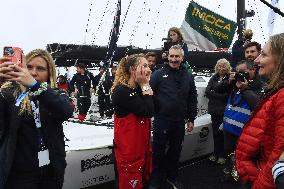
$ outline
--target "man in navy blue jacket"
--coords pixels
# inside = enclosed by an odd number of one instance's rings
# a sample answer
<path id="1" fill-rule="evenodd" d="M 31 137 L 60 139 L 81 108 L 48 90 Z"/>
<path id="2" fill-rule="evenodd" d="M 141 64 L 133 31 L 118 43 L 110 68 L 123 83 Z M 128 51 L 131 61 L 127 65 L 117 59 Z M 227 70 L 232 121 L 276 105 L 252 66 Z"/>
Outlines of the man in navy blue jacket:
<path id="1" fill-rule="evenodd" d="M 150 188 L 160 188 L 164 181 L 166 181 L 175 188 L 177 186 L 178 165 L 185 133 L 185 124 L 187 131 L 192 131 L 193 129 L 194 120 L 197 114 L 197 93 L 193 77 L 185 68 L 182 64 L 184 52 L 181 46 L 175 45 L 170 48 L 168 57 L 169 63 L 162 68 L 154 72 L 150 81 L 150 85 L 154 92 L 154 100 L 155 110 L 153 126 L 153 170 L 150 184 Z"/>

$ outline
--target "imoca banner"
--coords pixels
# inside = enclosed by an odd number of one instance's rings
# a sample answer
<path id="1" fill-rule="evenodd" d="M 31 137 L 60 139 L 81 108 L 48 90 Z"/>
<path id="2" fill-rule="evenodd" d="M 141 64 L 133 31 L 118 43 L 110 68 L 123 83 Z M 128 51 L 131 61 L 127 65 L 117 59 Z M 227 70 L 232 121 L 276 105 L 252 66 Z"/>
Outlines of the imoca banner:
<path id="1" fill-rule="evenodd" d="M 237 26 L 236 22 L 234 22 L 207 9 L 207 8 L 203 7 L 192 1 L 189 5 L 185 14 L 185 18 L 182 24 L 181 29 L 184 35 L 184 41 L 187 43 L 189 50 L 202 50 L 207 51 L 214 50 L 218 48 L 229 48 L 232 42 Z"/>

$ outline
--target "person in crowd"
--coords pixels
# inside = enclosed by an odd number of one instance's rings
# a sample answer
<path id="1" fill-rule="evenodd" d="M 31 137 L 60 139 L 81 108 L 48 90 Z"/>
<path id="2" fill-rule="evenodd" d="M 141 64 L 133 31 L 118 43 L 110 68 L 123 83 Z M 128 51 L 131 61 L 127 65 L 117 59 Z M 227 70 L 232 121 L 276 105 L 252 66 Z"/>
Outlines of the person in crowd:
<path id="1" fill-rule="evenodd" d="M 117 69 L 112 89 L 112 99 L 115 112 L 114 119 L 114 151 L 116 163 L 115 169 L 117 174 L 118 182 L 118 189 L 131 189 L 135 188 L 140 189 L 148 183 L 152 169 L 151 162 L 152 164 L 151 143 L 151 129 L 150 120 L 154 112 L 154 106 L 152 97 L 153 93 L 149 83 L 151 72 L 147 60 L 143 54 L 134 54 L 121 59 Z"/>
<path id="2" fill-rule="evenodd" d="M 154 72 L 157 68 L 157 56 L 155 52 L 149 52 L 146 54 L 146 58 L 149 64 L 149 66 L 152 72 Z"/>
<path id="3" fill-rule="evenodd" d="M 111 117 L 111 107 L 110 90 L 112 86 L 113 80 L 112 82 L 112 78 L 108 70 L 107 71 L 105 67 L 100 67 L 99 71 L 100 71 L 98 75 L 95 76 L 95 80 L 96 92 L 98 94 L 98 98 L 99 112 L 101 118 L 102 118 L 106 117 L 104 116 Z"/>
<path id="4" fill-rule="evenodd" d="M 235 154 L 236 144 L 243 129 L 244 124 L 247 122 L 252 112 L 256 107 L 260 100 L 261 99 L 264 85 L 259 76 L 256 72 L 256 68 L 254 67 L 254 63 L 248 60 L 243 60 L 238 63 L 236 67 L 236 72 L 231 72 L 230 76 L 229 81 L 232 85 L 232 89 L 224 112 L 223 131 L 224 137 L 224 147 L 225 155 L 227 159 L 226 167 L 224 170 L 226 179 L 230 179 L 235 170 Z"/>
<path id="5" fill-rule="evenodd" d="M 88 71 L 83 63 L 76 63 L 75 65 L 77 73 L 73 76 L 70 82 L 70 92 L 74 92 L 76 93 L 77 103 L 77 107 L 79 111 L 78 118 L 81 123 L 85 120 L 86 116 L 91 105 L 91 95 L 90 90 L 93 83 L 93 88 L 95 88 L 95 79 L 92 73 Z"/>
<path id="6" fill-rule="evenodd" d="M 284 148 L 284 113 L 283 115 L 284 107 L 284 71 L 284 33 L 272 35 L 264 46 L 259 57 L 254 61 L 258 63 L 260 68 L 259 71 L 259 75 L 267 77 L 269 81 L 266 89 L 265 96 L 245 126 L 239 139 L 236 152 L 236 165 L 240 178 L 245 185 L 252 185 L 252 189 L 275 189 L 275 184 L 271 172 L 273 164 L 278 160 Z"/>
<path id="7" fill-rule="evenodd" d="M 183 36 L 179 28 L 175 27 L 171 27 L 168 31 L 167 38 L 170 39 L 171 44 L 174 45 L 180 45 L 184 51 L 183 62 L 187 62 L 188 65 L 189 59 L 189 53 L 187 45 L 184 41 L 183 38 Z M 162 59 L 166 62 L 168 61 L 167 52 L 163 52 L 165 53 L 162 53 Z"/>
<path id="8" fill-rule="evenodd" d="M 223 122 L 223 118 L 225 106 L 230 93 L 229 79 L 231 68 L 230 63 L 225 59 L 219 59 L 215 67 L 215 73 L 210 79 L 206 88 L 205 93 L 206 97 L 209 99 L 208 104 L 208 112 L 211 116 L 212 125 L 214 141 L 214 153 L 208 158 L 212 161 L 221 164 L 225 163 L 224 155 L 223 132 L 219 128 Z"/>
<path id="9" fill-rule="evenodd" d="M 62 76 L 64 75 L 59 75 L 57 78 L 57 83 L 58 89 L 60 89 L 66 92 L 67 93 L 68 93 L 69 85 L 67 81 L 66 77 Z"/>
<path id="10" fill-rule="evenodd" d="M 245 59 L 245 55 L 244 46 L 245 45 L 248 43 L 250 43 L 253 35 L 253 33 L 251 29 L 247 29 L 243 31 L 243 33 L 242 37 L 239 36 L 237 40 L 234 43 L 232 49 L 232 58 L 231 65 L 234 70 L 238 62 Z"/>
<path id="11" fill-rule="evenodd" d="M 272 169 L 272 174 L 276 185 L 276 189 L 280 189 L 284 188 L 284 152 L 283 152 L 279 159 L 275 164 Z"/>
<path id="12" fill-rule="evenodd" d="M 108 89 L 110 95 L 111 93 L 111 88 L 113 84 L 114 81 L 117 68 L 117 66 L 113 66 L 111 69 L 111 75 L 109 79 L 110 85 L 109 84 L 110 89 Z M 110 99 L 110 103 L 107 108 L 106 112 L 106 116 L 110 118 L 111 117 L 112 117 L 114 113 L 114 109 L 111 97 L 109 94 Z"/>
<path id="13" fill-rule="evenodd" d="M 261 49 L 261 45 L 259 43 L 255 42 L 249 42 L 245 44 L 244 47 L 245 59 L 248 60 L 253 61 L 260 55 Z"/>
<path id="14" fill-rule="evenodd" d="M 55 65 L 51 56 L 46 50 L 36 49 L 26 55 L 26 66 L 20 67 L 16 65 L 7 58 L 0 58 L 0 77 L 5 79 L 5 83 L 1 86 L 0 93 L 0 176 L 0 189 L 61 189 L 63 184 L 64 174 L 66 165 L 65 156 L 65 146 L 63 128 L 62 123 L 72 116 L 73 110 L 66 95 L 55 90 L 56 86 L 56 80 Z"/>
<path id="15" fill-rule="evenodd" d="M 166 181 L 174 187 L 182 187 L 181 183 L 177 181 L 178 173 L 178 165 L 185 133 L 185 125 L 188 132 L 192 131 L 193 129 L 195 117 L 197 116 L 197 92 L 193 76 L 181 65 L 183 60 L 183 48 L 179 45 L 174 45 L 169 50 L 168 61 L 170 62 L 162 68 L 154 72 L 151 77 L 150 84 L 154 92 L 154 97 L 155 111 L 153 125 L 153 170 L 150 185 L 151 188 L 159 188 Z"/>

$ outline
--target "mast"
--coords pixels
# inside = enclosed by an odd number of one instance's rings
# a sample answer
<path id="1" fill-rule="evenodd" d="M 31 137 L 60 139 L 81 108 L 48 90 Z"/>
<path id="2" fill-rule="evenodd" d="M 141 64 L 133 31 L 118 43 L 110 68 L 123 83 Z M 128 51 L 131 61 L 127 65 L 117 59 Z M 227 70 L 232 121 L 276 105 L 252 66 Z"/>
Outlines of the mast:
<path id="1" fill-rule="evenodd" d="M 245 8 L 245 0 L 237 0 L 237 24 L 238 26 L 237 33 L 240 39 L 241 37 L 242 39 L 242 33 L 245 28 L 246 11 Z"/>

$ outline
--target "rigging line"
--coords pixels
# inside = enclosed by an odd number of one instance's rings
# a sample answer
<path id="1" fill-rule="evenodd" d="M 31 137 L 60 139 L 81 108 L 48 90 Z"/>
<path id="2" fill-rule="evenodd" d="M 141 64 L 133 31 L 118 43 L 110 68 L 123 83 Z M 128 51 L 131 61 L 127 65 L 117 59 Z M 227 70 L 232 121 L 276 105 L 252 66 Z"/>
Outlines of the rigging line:
<path id="1" fill-rule="evenodd" d="M 152 40 L 154 35 L 154 34 L 157 24 L 158 21 L 157 21 L 159 17 L 160 13 L 159 9 L 158 7 L 158 11 L 155 19 L 157 20 L 154 22 L 153 30 L 154 28 L 154 30 L 150 39 Z M 162 5 L 163 1 L 161 0 L 160 3 L 159 7 L 162 7 Z"/>
<path id="2" fill-rule="evenodd" d="M 118 38 L 119 40 L 120 35 L 124 25 L 127 15 L 133 0 L 130 0 L 129 4 L 123 19 L 121 26 L 119 30 Z"/>
<path id="3" fill-rule="evenodd" d="M 92 46 L 94 44 L 94 40 L 95 41 L 98 34 L 98 32 L 100 28 L 103 23 L 103 20 L 105 15 L 107 11 L 107 9 L 109 5 L 110 0 L 108 0 L 107 3 L 106 7 L 105 8 L 102 16 L 97 29 L 95 33 L 93 33 L 94 37 L 93 41 L 92 42 Z"/>
<path id="4" fill-rule="evenodd" d="M 284 17 L 284 13 L 278 8 L 272 5 L 266 1 L 264 0 L 259 0 L 266 5 L 276 13 L 283 17 Z"/>
<path id="5" fill-rule="evenodd" d="M 86 44 L 86 37 L 88 32 L 90 20 L 92 10 L 92 6 L 93 4 L 92 0 L 91 0 L 89 12 L 86 26 L 84 38 L 84 44 Z"/>
<path id="6" fill-rule="evenodd" d="M 146 41 L 147 41 L 151 41 L 149 40 L 150 34 L 149 36 L 149 32 L 147 29 L 146 35 L 145 39 L 146 37 Z M 147 12 L 149 12 L 150 13 L 151 9 L 151 5 L 150 4 L 146 4 L 150 6 L 147 7 Z M 150 22 L 151 21 L 147 20 L 147 28 L 150 28 Z M 148 49 L 149 43 L 147 42 L 146 45 L 146 49 Z M 146 14 L 149 15 L 150 15 L 150 14 Z"/>
<path id="7" fill-rule="evenodd" d="M 258 7 L 259 6 L 255 6 L 256 8 L 256 12 L 258 19 L 260 25 L 263 38 L 266 40 L 266 38 L 264 34 L 264 30 L 262 29 L 264 29 L 262 25 L 262 23 L 260 17 L 260 13 Z M 257 0 L 255 0 L 253 1 L 255 2 Z M 257 3 L 255 3 L 255 4 L 256 4 Z"/>
<path id="8" fill-rule="evenodd" d="M 139 25 L 141 21 L 143 16 L 142 17 L 143 12 L 145 12 L 146 5 L 146 1 L 144 0 L 143 4 L 143 8 L 141 10 L 138 15 L 137 20 L 132 31 L 132 33 L 129 39 L 129 42 L 130 46 L 131 46 L 134 39 L 135 35 L 136 34 L 139 27 Z"/>

